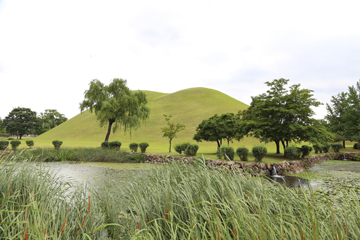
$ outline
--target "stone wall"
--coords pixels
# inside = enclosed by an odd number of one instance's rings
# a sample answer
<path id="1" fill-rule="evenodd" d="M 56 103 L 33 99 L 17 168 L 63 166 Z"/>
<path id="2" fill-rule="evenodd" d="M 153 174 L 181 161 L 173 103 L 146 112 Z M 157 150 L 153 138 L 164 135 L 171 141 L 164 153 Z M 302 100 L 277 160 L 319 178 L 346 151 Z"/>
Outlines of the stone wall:
<path id="1" fill-rule="evenodd" d="M 255 176 L 259 176 L 262 174 L 269 175 L 275 166 L 278 175 L 298 174 L 306 169 L 328 160 L 337 160 L 344 159 L 344 153 L 336 153 L 332 152 L 319 155 L 315 155 L 299 160 L 289 161 L 285 161 L 277 163 L 260 163 L 252 162 L 246 163 L 242 162 L 205 159 L 206 162 L 209 167 L 217 167 L 229 169 L 233 169 L 241 173 L 247 174 L 251 174 Z M 144 154 L 146 163 L 161 164 L 167 164 L 173 161 L 182 161 L 190 163 L 195 159 L 191 157 L 187 157 L 166 155 L 148 154 Z M 353 154 L 349 154 L 345 154 L 346 158 L 350 158 Z"/>

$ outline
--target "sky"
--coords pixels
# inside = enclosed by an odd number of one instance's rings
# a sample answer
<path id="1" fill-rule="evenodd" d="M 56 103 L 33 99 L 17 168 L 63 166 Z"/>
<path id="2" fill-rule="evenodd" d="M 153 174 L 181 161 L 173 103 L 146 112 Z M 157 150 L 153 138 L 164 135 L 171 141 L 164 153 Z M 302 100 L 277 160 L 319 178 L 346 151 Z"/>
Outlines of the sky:
<path id="1" fill-rule="evenodd" d="M 146 90 L 169 93 L 192 87 L 204 87 L 218 90 L 249 105 L 252 97 L 263 93 L 268 89 L 264 82 L 281 78 L 290 79 L 289 85 L 301 84 L 301 88 L 313 90 L 314 97 L 325 105 L 314 109 L 316 118 L 321 119 L 327 114 L 325 103 L 330 103 L 331 97 L 346 90 L 360 80 L 360 18 L 358 1 L 327 1 L 317 0 L 287 1 L 195 0 L 167 1 L 109 0 L 94 1 L 70 0 L 55 1 L 49 0 L 0 0 L 0 118 L 5 118 L 14 107 L 30 108 L 38 113 L 43 112 L 47 109 L 55 109 L 70 119 L 80 113 L 79 104 L 84 98 L 84 92 L 92 79 L 97 79 L 108 85 L 113 78 L 127 79 L 130 90 Z"/>

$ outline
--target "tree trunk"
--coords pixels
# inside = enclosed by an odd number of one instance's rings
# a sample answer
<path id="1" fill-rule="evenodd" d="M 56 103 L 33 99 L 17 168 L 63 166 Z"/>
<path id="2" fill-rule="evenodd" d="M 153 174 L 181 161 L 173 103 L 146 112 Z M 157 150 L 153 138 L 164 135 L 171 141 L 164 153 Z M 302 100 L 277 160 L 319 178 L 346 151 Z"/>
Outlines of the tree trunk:
<path id="1" fill-rule="evenodd" d="M 343 140 L 343 148 L 345 149 L 346 148 L 345 144 L 345 140 Z"/>
<path id="2" fill-rule="evenodd" d="M 280 154 L 280 145 L 279 140 L 275 140 L 276 146 L 276 154 Z"/>
<path id="3" fill-rule="evenodd" d="M 169 144 L 169 153 L 171 153 L 171 143 L 172 139 L 170 137 Z"/>
<path id="4" fill-rule="evenodd" d="M 289 140 L 286 140 L 286 147 L 288 147 Z"/>
<path id="5" fill-rule="evenodd" d="M 286 146 L 284 141 L 282 139 L 281 142 L 283 146 L 284 152 L 284 157 L 285 155 L 285 150 Z"/>
<path id="6" fill-rule="evenodd" d="M 229 143 L 230 139 L 227 139 L 228 145 L 229 147 Z"/>
<path id="7" fill-rule="evenodd" d="M 115 121 L 113 119 L 109 119 L 109 121 L 108 130 L 106 135 L 105 142 L 108 142 L 111 130 L 112 125 Z"/>

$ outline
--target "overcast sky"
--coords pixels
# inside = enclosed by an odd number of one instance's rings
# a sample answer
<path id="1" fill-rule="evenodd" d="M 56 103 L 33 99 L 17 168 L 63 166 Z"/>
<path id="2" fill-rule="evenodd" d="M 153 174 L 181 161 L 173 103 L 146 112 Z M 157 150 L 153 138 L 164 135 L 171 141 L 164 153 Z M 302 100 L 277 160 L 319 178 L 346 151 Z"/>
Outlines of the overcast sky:
<path id="1" fill-rule="evenodd" d="M 280 78 L 290 79 L 290 85 L 300 83 L 302 88 L 313 89 L 315 98 L 324 103 L 329 103 L 332 96 L 344 91 L 360 79 L 360 24 L 359 1 L 319 1 L 315 0 L 289 1 L 241 1 L 183 0 L 179 1 L 137 0 L 96 1 L 64 0 L 60 1 L 44 0 L 0 0 L 0 117 L 5 118 L 14 107 L 27 107 L 39 113 L 47 109 L 56 109 L 70 119 L 80 113 L 79 106 L 90 81 L 95 78 L 107 84 L 114 78 L 127 79 L 129 88 L 133 90 L 148 90 L 169 93 L 192 87 L 205 87 L 218 90 L 247 104 L 251 103 L 251 97 L 267 91 L 264 82 Z M 322 118 L 326 114 L 325 105 L 316 109 L 316 118 Z"/>

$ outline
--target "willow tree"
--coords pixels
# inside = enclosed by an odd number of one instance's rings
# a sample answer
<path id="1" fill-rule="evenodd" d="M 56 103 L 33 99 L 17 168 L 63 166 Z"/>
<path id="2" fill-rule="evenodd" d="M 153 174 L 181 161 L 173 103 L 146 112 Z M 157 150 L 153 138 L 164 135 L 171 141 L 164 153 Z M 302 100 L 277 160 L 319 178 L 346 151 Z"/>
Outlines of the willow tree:
<path id="1" fill-rule="evenodd" d="M 145 93 L 138 91 L 131 91 L 127 86 L 127 80 L 114 78 L 108 86 L 105 85 L 97 79 L 92 80 L 89 85 L 89 89 L 84 92 L 85 101 L 80 103 L 80 110 L 90 109 L 90 113 L 94 111 L 101 127 L 107 126 L 107 133 L 105 139 L 106 143 L 108 141 L 112 129 L 114 134 L 119 128 L 123 127 L 125 132 L 128 130 L 136 130 L 145 120 L 149 118 L 150 109 L 146 106 L 147 102 Z"/>

